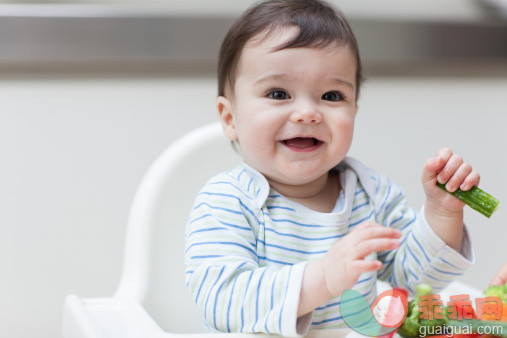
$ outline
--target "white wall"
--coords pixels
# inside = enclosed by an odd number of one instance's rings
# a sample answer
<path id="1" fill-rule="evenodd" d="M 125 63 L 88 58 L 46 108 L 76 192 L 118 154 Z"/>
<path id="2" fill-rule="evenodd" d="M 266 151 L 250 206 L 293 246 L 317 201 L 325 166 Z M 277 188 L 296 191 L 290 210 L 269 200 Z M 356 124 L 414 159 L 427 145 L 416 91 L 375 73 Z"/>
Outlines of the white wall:
<path id="1" fill-rule="evenodd" d="M 112 295 L 120 278 L 126 222 L 130 204 L 141 177 L 158 154 L 176 138 L 192 128 L 216 120 L 214 105 L 215 81 L 210 78 L 99 78 L 79 79 L 50 77 L 28 78 L 2 78 L 0 83 L 0 335 L 7 337 L 59 337 L 63 299 L 69 293 L 91 297 Z M 482 175 L 482 187 L 503 201 L 507 201 L 507 182 L 503 175 L 507 171 L 505 98 L 507 79 L 477 78 L 375 78 L 365 84 L 361 98 L 355 138 L 351 153 L 368 165 L 391 176 L 404 188 L 412 205 L 419 207 L 424 200 L 419 178 L 424 161 L 443 146 L 449 146 L 464 156 Z M 475 243 L 477 263 L 461 280 L 483 289 L 501 264 L 507 261 L 506 234 L 507 212 L 502 204 L 496 214 L 489 220 L 467 208 L 466 218 Z"/>

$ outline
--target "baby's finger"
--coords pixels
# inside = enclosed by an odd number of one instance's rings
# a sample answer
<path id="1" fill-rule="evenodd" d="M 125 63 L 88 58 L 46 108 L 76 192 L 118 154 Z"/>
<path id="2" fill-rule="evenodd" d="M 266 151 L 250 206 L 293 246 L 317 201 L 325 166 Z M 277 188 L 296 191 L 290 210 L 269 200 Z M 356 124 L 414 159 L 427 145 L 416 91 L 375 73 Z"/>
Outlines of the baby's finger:
<path id="1" fill-rule="evenodd" d="M 472 171 L 468 176 L 467 176 L 462 184 L 461 183 L 460 189 L 464 191 L 466 191 L 470 189 L 474 186 L 478 186 L 480 181 L 480 175 L 477 171 L 473 170 Z"/>
<path id="2" fill-rule="evenodd" d="M 350 262 L 349 268 L 353 271 L 357 272 L 359 274 L 365 273 L 366 272 L 379 270 L 382 266 L 381 262 L 377 260 L 372 261 L 364 260 L 357 260 Z"/>
<path id="3" fill-rule="evenodd" d="M 431 182 L 435 179 L 439 171 L 443 168 L 445 164 L 444 160 L 440 157 L 435 157 L 427 160 L 425 163 L 421 177 L 421 181 L 424 183 Z"/>
<path id="4" fill-rule="evenodd" d="M 354 252 L 352 253 L 353 257 L 357 259 L 361 259 L 367 256 L 373 252 L 376 252 L 386 250 L 391 250 L 395 249 L 399 247 L 400 243 L 397 239 L 383 238 L 372 238 L 374 239 L 369 239 L 361 242 L 357 244 L 354 248 Z"/>
<path id="5" fill-rule="evenodd" d="M 450 192 L 455 192 L 453 191 L 457 190 L 467 177 L 472 171 L 472 167 L 469 163 L 463 162 L 449 180 L 446 185 L 446 189 Z"/>
<path id="6" fill-rule="evenodd" d="M 493 278 L 490 283 L 490 286 L 494 285 L 501 286 L 507 283 L 507 263 L 505 264 L 504 264 L 500 270 Z"/>
<path id="7" fill-rule="evenodd" d="M 368 222 L 363 222 L 356 227 L 353 231 L 362 231 L 365 229 L 373 228 L 378 227 L 383 227 L 379 224 L 374 222 L 366 221 Z"/>
<path id="8" fill-rule="evenodd" d="M 463 160 L 460 155 L 455 154 L 451 156 L 451 157 L 447 162 L 445 166 L 440 172 L 437 177 L 438 182 L 442 183 L 443 184 L 447 182 L 453 175 L 463 162 Z"/>
<path id="9" fill-rule="evenodd" d="M 383 227 L 379 224 L 374 222 L 366 221 L 368 222 L 363 222 L 358 225 L 352 229 L 351 233 L 347 235 L 349 237 L 355 241 L 361 241 L 364 237 L 365 239 L 365 234 L 369 233 L 372 229 L 381 228 Z"/>
<path id="10" fill-rule="evenodd" d="M 423 184 L 431 183 L 434 184 L 434 181 L 439 172 L 442 170 L 452 155 L 452 150 L 448 148 L 443 148 L 438 151 L 436 156 L 434 158 L 428 159 L 425 163 L 421 177 L 421 180 Z"/>
<path id="11" fill-rule="evenodd" d="M 450 148 L 444 147 L 445 148 L 441 148 L 437 153 L 436 157 L 442 158 L 445 163 L 447 163 L 452 156 L 453 154 L 452 150 Z"/>
<path id="12" fill-rule="evenodd" d="M 369 239 L 376 238 L 399 238 L 402 236 L 402 232 L 400 230 L 388 227 L 378 225 L 370 227 L 361 229 L 363 230 L 358 231 L 355 238 L 358 243 L 362 242 Z"/>

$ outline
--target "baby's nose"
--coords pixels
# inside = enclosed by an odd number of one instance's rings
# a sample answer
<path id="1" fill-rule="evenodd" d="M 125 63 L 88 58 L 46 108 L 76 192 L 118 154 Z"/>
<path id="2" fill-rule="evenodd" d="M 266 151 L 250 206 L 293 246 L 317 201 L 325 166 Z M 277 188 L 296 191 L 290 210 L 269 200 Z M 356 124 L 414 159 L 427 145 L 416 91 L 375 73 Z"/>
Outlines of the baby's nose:
<path id="1" fill-rule="evenodd" d="M 322 120 L 322 116 L 320 112 L 319 112 L 314 108 L 312 109 L 301 109 L 292 113 L 291 116 L 291 120 L 293 123 L 314 124 L 320 123 Z"/>

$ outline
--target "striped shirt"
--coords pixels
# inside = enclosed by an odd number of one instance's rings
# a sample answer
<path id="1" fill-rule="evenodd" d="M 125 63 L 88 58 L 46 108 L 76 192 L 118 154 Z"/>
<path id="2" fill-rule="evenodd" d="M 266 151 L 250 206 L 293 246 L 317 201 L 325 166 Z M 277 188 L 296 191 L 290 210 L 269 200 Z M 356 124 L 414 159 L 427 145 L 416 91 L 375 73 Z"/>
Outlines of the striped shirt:
<path id="1" fill-rule="evenodd" d="M 334 297 L 308 314 L 297 318 L 297 311 L 305 263 L 322 258 L 329 248 L 363 222 L 370 221 L 402 230 L 401 245 L 397 250 L 382 251 L 371 255 L 366 259 L 378 259 L 384 263 L 381 270 L 362 274 L 353 288 L 363 294 L 371 305 L 376 297 L 376 279 L 388 281 L 394 286 L 401 286 L 413 293 L 418 283 L 430 283 L 437 292 L 459 276 L 468 268 L 474 259 L 468 233 L 465 227 L 462 253 L 458 253 L 443 242 L 431 229 L 424 219 L 423 212 L 407 207 L 405 196 L 399 187 L 388 178 L 366 167 L 355 159 L 347 158 L 333 169 L 339 171 L 343 196 L 342 206 L 338 212 L 322 213 L 307 208 L 283 196 L 271 188 L 263 175 L 244 163 L 209 180 L 198 195 L 188 220 L 185 237 L 185 262 L 187 287 L 203 314 L 205 323 L 211 331 L 232 332 L 261 332 L 286 336 L 301 336 L 311 329 L 346 327 L 339 309 L 339 297 Z"/>

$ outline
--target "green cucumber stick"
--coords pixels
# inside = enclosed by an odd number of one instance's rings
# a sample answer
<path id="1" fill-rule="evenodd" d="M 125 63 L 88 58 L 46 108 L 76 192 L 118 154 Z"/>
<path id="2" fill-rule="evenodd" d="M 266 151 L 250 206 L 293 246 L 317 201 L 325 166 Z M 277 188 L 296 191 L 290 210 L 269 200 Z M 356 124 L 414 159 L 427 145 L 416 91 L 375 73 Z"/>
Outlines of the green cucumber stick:
<path id="1" fill-rule="evenodd" d="M 473 186 L 470 190 L 464 191 L 460 189 L 453 192 L 449 192 L 445 187 L 445 184 L 442 184 L 437 181 L 437 186 L 448 192 L 469 206 L 473 209 L 481 213 L 485 216 L 489 218 L 495 210 L 499 203 L 499 200 L 498 200 L 492 196 L 476 186 Z"/>

